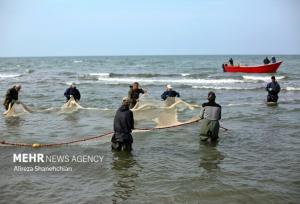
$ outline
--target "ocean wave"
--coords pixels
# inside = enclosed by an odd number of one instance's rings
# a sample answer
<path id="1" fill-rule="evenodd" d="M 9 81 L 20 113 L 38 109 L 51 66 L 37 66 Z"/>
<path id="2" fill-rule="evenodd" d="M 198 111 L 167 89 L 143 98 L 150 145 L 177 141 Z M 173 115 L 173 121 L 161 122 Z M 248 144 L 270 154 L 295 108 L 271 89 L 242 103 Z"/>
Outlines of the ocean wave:
<path id="1" fill-rule="evenodd" d="M 180 76 L 182 75 L 176 74 L 165 74 L 149 73 L 135 73 L 137 74 L 129 73 L 126 74 L 122 73 L 91 73 L 87 75 L 89 76 L 93 76 L 104 77 L 123 77 L 121 78 L 130 77 L 137 77 L 146 78 L 163 77 L 169 77 Z"/>
<path id="2" fill-rule="evenodd" d="M 103 77 L 101 78 L 106 78 L 111 76 L 111 73 L 90 73 L 88 74 L 80 75 L 79 78 L 83 80 L 98 80 L 98 78 Z"/>
<path id="3" fill-rule="evenodd" d="M 282 89 L 285 89 L 283 90 L 292 91 L 300 91 L 300 87 L 287 87 Z"/>
<path id="4" fill-rule="evenodd" d="M 21 74 L 0 74 L 0 78 L 14 78 L 22 76 Z"/>
<path id="5" fill-rule="evenodd" d="M 129 84 L 133 82 L 137 81 L 143 84 L 158 84 L 156 83 L 165 84 L 169 83 L 174 84 L 184 84 L 188 85 L 199 84 L 229 84 L 240 83 L 244 83 L 244 81 L 243 80 L 233 79 L 158 79 L 138 78 L 111 78 L 99 77 L 98 80 L 109 84 L 123 84 L 121 83 Z"/>
<path id="6" fill-rule="evenodd" d="M 142 73 L 117 73 L 99 72 L 100 73 L 95 72 L 97 73 L 92 73 L 84 74 L 80 75 L 79 78 L 85 80 L 97 80 L 102 77 L 105 78 L 172 78 L 182 78 L 197 79 L 202 78 L 207 76 L 207 74 L 202 74 L 204 73 L 199 74 L 181 73 L 180 74 L 174 73 L 165 73 L 161 74 L 148 72 Z"/>
<path id="7" fill-rule="evenodd" d="M 84 61 L 81 60 L 74 60 L 73 63 L 80 63 Z"/>
<path id="8" fill-rule="evenodd" d="M 265 103 L 259 102 L 254 102 L 252 103 L 248 102 L 250 103 L 230 103 L 227 105 L 224 106 L 230 106 L 228 107 L 233 106 L 238 106 L 253 105 L 260 105 Z"/>
<path id="9" fill-rule="evenodd" d="M 197 78 L 203 76 L 203 74 L 198 74 L 180 73 L 182 74 L 170 73 L 165 74 L 151 73 L 129 73 L 126 74 L 122 73 L 110 73 L 102 72 L 104 73 L 99 72 L 101 73 L 91 73 L 82 75 L 81 78 L 86 79 L 93 79 L 96 77 L 114 77 L 118 78 L 118 77 L 122 78 L 135 77 L 147 78 L 164 77 L 182 77 Z"/>
<path id="10" fill-rule="evenodd" d="M 35 71 L 32 69 L 26 69 L 25 72 L 28 73 L 33 73 Z"/>
<path id="11" fill-rule="evenodd" d="M 169 77 L 180 76 L 177 74 L 165 74 L 149 73 L 145 73 L 127 74 L 111 73 L 111 77 L 136 77 L 147 78 L 162 77 Z"/>
<path id="12" fill-rule="evenodd" d="M 271 76 L 248 76 L 246 75 L 241 77 L 246 80 L 262 81 L 267 82 L 271 80 L 270 77 Z M 286 78 L 286 76 L 276 76 L 277 81 L 278 80 L 281 80 Z"/>
<path id="13" fill-rule="evenodd" d="M 76 81 L 68 81 L 63 84 L 65 84 L 69 86 L 70 86 L 74 83 L 76 85 L 82 84 L 80 82 Z"/>
<path id="14" fill-rule="evenodd" d="M 261 89 L 261 87 L 246 87 L 230 86 L 192 86 L 192 88 L 197 89 L 207 89 L 222 90 L 254 90 Z"/>
<path id="15" fill-rule="evenodd" d="M 104 77 L 110 77 L 111 75 L 111 73 L 89 73 L 89 76 Z"/>

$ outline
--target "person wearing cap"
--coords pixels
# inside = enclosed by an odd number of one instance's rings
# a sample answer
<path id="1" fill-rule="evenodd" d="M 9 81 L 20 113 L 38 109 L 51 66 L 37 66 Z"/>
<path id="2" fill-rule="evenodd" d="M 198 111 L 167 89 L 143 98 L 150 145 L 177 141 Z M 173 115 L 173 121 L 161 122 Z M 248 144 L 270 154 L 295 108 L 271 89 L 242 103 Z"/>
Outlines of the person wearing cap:
<path id="1" fill-rule="evenodd" d="M 271 78 L 272 82 L 268 83 L 266 87 L 266 88 L 267 93 L 268 91 L 267 102 L 277 102 L 278 100 L 278 93 L 280 92 L 281 88 L 277 81 L 276 80 L 275 76 L 272 76 Z"/>
<path id="2" fill-rule="evenodd" d="M 69 88 L 68 87 L 64 93 L 65 98 L 66 96 L 67 101 L 70 100 L 70 97 L 73 96 L 75 100 L 75 101 L 79 101 L 81 97 L 81 95 L 79 91 L 76 87 L 75 83 L 72 83 Z"/>
<path id="3" fill-rule="evenodd" d="M 275 56 L 272 56 L 271 58 L 271 62 L 274 63 L 276 63 L 276 59 Z"/>
<path id="4" fill-rule="evenodd" d="M 113 129 L 114 127 L 114 133 L 111 140 L 111 146 L 113 150 L 124 151 L 129 151 L 129 153 L 132 149 L 132 147 L 133 139 L 131 134 L 134 127 L 134 121 L 133 112 L 129 109 L 130 103 L 129 98 L 124 96 L 121 107 L 117 110 L 117 111 L 114 118 L 114 124 Z"/>
<path id="5" fill-rule="evenodd" d="M 130 109 L 134 108 L 134 107 L 136 104 L 139 98 L 140 93 L 141 94 L 144 94 L 145 92 L 144 90 L 139 87 L 139 83 L 138 82 L 134 82 L 130 87 L 129 91 L 128 92 L 128 99 L 130 103 Z"/>
<path id="6" fill-rule="evenodd" d="M 6 110 L 10 109 L 9 108 L 9 104 L 10 106 L 10 103 L 12 108 L 13 104 L 18 102 L 18 96 L 21 89 L 21 85 L 16 85 L 11 88 L 7 90 L 4 101 L 3 105 L 4 105 Z"/>
<path id="7" fill-rule="evenodd" d="M 167 85 L 166 86 L 166 90 L 161 96 L 161 97 L 164 101 L 169 97 L 180 97 L 180 94 L 178 92 L 174 91 L 172 86 L 169 84 Z"/>
<path id="8" fill-rule="evenodd" d="M 219 121 L 221 118 L 221 106 L 215 102 L 216 96 L 214 92 L 209 92 L 207 97 L 208 101 L 207 103 L 203 103 L 202 106 L 200 113 L 200 119 L 202 119 L 202 124 L 200 130 L 200 137 L 201 141 L 211 141 L 209 142 L 217 141 L 218 137 L 219 129 L 220 128 Z"/>

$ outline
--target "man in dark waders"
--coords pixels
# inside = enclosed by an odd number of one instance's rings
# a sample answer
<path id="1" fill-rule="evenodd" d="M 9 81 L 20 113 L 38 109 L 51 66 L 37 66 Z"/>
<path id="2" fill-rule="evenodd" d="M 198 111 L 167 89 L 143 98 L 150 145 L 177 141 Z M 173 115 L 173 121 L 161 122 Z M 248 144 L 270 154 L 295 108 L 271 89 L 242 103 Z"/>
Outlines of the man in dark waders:
<path id="1" fill-rule="evenodd" d="M 217 141 L 218 137 L 219 129 L 220 128 L 219 121 L 221 118 L 221 106 L 215 102 L 216 96 L 214 92 L 209 92 L 208 95 L 208 102 L 202 104 L 202 108 L 200 113 L 200 117 L 202 120 L 202 124 L 200 130 L 200 137 L 201 141 L 205 141 L 212 142 Z"/>
<path id="2" fill-rule="evenodd" d="M 18 96 L 21 89 L 21 85 L 16 85 L 12 87 L 13 88 L 8 89 L 6 94 L 5 97 L 3 105 L 4 105 L 6 110 L 10 109 L 9 108 L 10 103 L 11 104 L 11 108 L 14 104 L 15 102 L 16 104 L 18 100 Z"/>
<path id="3" fill-rule="evenodd" d="M 117 111 L 114 118 L 114 133 L 111 140 L 112 144 L 112 149 L 115 150 L 122 151 L 126 151 L 130 152 L 132 150 L 132 146 L 133 140 L 131 133 L 134 128 L 134 120 L 133 113 L 129 108 L 130 102 L 127 96 L 123 100 L 122 105 Z"/>
<path id="4" fill-rule="evenodd" d="M 277 102 L 278 100 L 278 93 L 280 92 L 281 88 L 277 81 L 276 82 L 275 76 L 272 76 L 271 78 L 272 82 L 268 83 L 266 89 L 267 93 L 268 91 L 267 102 Z"/>

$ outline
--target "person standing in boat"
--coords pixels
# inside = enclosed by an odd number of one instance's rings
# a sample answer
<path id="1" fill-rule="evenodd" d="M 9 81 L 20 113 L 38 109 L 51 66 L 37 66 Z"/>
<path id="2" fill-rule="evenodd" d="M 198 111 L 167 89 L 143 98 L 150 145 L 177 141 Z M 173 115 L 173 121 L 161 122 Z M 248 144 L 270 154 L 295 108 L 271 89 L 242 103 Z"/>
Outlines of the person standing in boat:
<path id="1" fill-rule="evenodd" d="M 6 110 L 8 110 L 11 105 L 11 107 L 15 104 L 13 103 L 18 103 L 18 96 L 21 89 L 21 85 L 18 84 L 7 90 L 4 101 L 3 105 L 4 105 Z"/>
<path id="2" fill-rule="evenodd" d="M 114 133 L 111 140 L 111 144 L 112 150 L 124 151 L 128 151 L 129 153 L 132 149 L 132 147 L 133 139 L 131 134 L 134 127 L 134 120 L 133 113 L 129 108 L 130 102 L 128 98 L 129 97 L 124 97 L 122 103 L 122 105 L 117 111 L 114 118 Z"/>
<path id="3" fill-rule="evenodd" d="M 218 137 L 219 129 L 220 128 L 219 121 L 221 118 L 221 106 L 215 102 L 216 96 L 214 92 L 209 92 L 207 97 L 208 101 L 207 103 L 203 103 L 202 106 L 200 113 L 200 119 L 202 119 L 202 122 L 200 130 L 200 139 L 201 141 L 205 141 L 212 142 L 217 141 Z"/>
<path id="4" fill-rule="evenodd" d="M 276 63 L 276 59 L 275 56 L 272 56 L 271 58 L 271 62 L 274 63 Z"/>
<path id="5" fill-rule="evenodd" d="M 72 83 L 68 89 L 67 88 L 65 92 L 64 93 L 65 98 L 66 96 L 67 101 L 69 101 L 71 96 L 73 96 L 76 102 L 78 102 L 80 100 L 81 96 L 80 92 L 76 87 L 75 83 Z"/>
<path id="6" fill-rule="evenodd" d="M 229 59 L 229 64 L 232 66 L 234 66 L 234 63 L 232 58 Z"/>
<path id="7" fill-rule="evenodd" d="M 145 92 L 144 90 L 139 87 L 139 83 L 138 82 L 134 82 L 130 87 L 130 90 L 128 92 L 128 97 L 130 104 L 130 109 L 134 108 L 134 107 L 136 104 L 139 98 L 140 93 L 141 94 L 144 94 Z"/>
<path id="8" fill-rule="evenodd" d="M 263 64 L 269 64 L 270 62 L 269 58 L 267 57 L 266 57 L 263 62 L 265 63 Z"/>
<path id="9" fill-rule="evenodd" d="M 266 87 L 266 91 L 268 92 L 267 101 L 268 102 L 277 102 L 278 100 L 278 93 L 280 92 L 281 88 L 279 84 L 276 80 L 275 76 L 272 76 L 271 78 L 272 82 L 268 83 Z"/>

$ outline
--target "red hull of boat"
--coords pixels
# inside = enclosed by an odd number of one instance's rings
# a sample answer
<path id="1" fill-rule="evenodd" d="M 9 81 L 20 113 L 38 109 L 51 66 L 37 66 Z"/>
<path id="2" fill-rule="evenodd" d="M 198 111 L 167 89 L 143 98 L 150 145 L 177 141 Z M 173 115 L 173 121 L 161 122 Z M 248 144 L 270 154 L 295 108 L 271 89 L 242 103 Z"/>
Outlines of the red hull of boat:
<path id="1" fill-rule="evenodd" d="M 251 73 L 275 73 L 278 69 L 282 62 L 283 61 L 280 61 L 278 62 L 265 65 L 251 66 L 239 66 L 223 65 L 223 68 L 224 72 L 234 72 Z"/>

